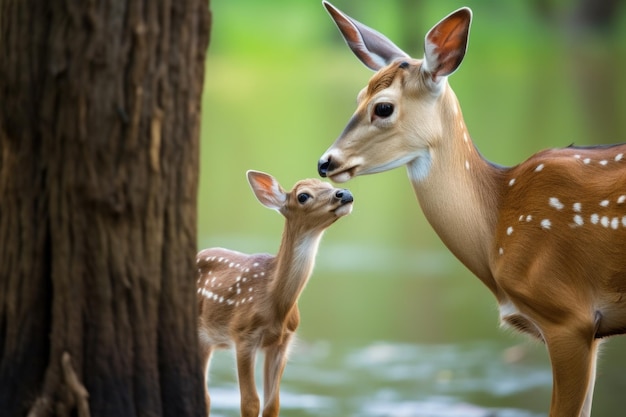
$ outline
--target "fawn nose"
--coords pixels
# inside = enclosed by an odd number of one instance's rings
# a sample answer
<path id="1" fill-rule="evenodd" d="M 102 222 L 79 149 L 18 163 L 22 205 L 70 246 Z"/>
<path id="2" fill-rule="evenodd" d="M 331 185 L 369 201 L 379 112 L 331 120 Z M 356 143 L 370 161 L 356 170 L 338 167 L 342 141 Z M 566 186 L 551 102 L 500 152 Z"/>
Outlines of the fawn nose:
<path id="1" fill-rule="evenodd" d="M 342 204 L 353 202 L 353 197 L 349 190 L 344 189 L 340 190 L 339 190 L 335 193 L 335 197 L 340 200 Z"/>
<path id="2" fill-rule="evenodd" d="M 318 165 L 318 172 L 321 177 L 327 177 L 327 173 L 331 170 L 332 170 L 331 162 L 331 158 L 329 156 L 327 160 L 321 159 L 319 160 Z"/>

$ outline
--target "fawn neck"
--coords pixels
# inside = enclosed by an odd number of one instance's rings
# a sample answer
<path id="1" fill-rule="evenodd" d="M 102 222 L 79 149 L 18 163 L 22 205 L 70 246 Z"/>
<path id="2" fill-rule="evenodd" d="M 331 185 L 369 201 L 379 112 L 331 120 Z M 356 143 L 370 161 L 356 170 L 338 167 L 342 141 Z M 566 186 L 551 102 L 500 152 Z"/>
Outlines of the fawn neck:
<path id="1" fill-rule="evenodd" d="M 276 256 L 276 270 L 269 289 L 269 295 L 273 301 L 274 311 L 278 318 L 283 319 L 292 310 L 305 286 L 313 270 L 316 255 L 324 230 L 304 229 L 297 222 L 286 219 L 280 246 Z"/>
<path id="2" fill-rule="evenodd" d="M 444 243 L 462 263 L 476 275 L 497 295 L 497 288 L 490 269 L 491 248 L 496 227 L 498 208 L 501 192 L 503 169 L 493 165 L 483 158 L 475 147 L 466 128 L 457 99 L 450 87 L 447 84 L 439 102 L 442 127 L 442 136 L 433 140 L 429 150 L 430 164 L 428 174 L 424 177 L 419 160 L 408 164 L 408 174 L 421 207 L 427 219 Z"/>

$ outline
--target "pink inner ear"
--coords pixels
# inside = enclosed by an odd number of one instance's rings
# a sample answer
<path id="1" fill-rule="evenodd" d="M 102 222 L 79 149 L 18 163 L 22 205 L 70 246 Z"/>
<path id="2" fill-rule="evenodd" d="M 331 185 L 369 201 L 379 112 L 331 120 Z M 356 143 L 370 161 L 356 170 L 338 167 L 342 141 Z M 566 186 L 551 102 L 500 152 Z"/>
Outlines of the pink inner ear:
<path id="1" fill-rule="evenodd" d="M 285 192 L 280 185 L 271 175 L 259 172 L 249 172 L 249 176 L 250 184 L 257 199 L 265 206 L 269 208 L 279 210 L 284 205 L 286 198 Z"/>
<path id="2" fill-rule="evenodd" d="M 255 178 L 257 184 L 265 193 L 269 194 L 273 194 L 273 189 L 274 181 L 271 177 L 264 175 L 257 175 Z"/>
<path id="3" fill-rule="evenodd" d="M 455 14 L 441 22 L 436 26 L 436 30 L 431 31 L 429 34 L 429 40 L 441 48 L 448 49 L 458 49 L 459 47 L 463 47 L 467 38 L 469 23 L 467 17 L 460 14 Z"/>
<path id="4" fill-rule="evenodd" d="M 426 37 L 427 42 L 426 51 L 429 64 L 433 67 L 428 69 L 433 73 L 433 76 L 447 76 L 456 70 L 460 64 L 465 54 L 471 19 L 471 12 L 467 9 L 462 9 L 447 17 L 430 30 Z"/>

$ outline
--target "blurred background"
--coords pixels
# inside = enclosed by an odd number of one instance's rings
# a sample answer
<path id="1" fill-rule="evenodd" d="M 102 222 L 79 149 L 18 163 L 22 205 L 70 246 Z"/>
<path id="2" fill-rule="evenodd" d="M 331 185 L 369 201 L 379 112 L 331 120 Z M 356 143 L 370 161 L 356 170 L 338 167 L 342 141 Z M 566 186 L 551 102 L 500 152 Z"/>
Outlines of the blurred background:
<path id="1" fill-rule="evenodd" d="M 328 230 L 321 245 L 315 271 L 299 302 L 303 321 L 281 387 L 282 416 L 547 416 L 551 389 L 549 362 L 543 346 L 499 327 L 495 300 L 488 290 L 448 252 L 423 217 L 403 167 L 390 172 L 357 178 L 345 184 L 355 195 L 355 210 Z M 373 74 L 350 53 L 319 0 L 212 1 L 213 23 L 204 90 L 199 205 L 199 247 L 222 246 L 247 252 L 276 252 L 284 218 L 258 204 L 246 181 L 245 171 L 253 168 L 271 173 L 288 189 L 301 178 L 316 177 L 316 161 L 341 132 L 355 108 L 356 95 Z M 474 13 L 468 52 L 459 70 L 450 78 L 474 142 L 486 158 L 503 165 L 515 165 L 542 148 L 622 142 L 626 137 L 626 24 L 624 3 L 617 0 L 553 1 L 336 0 L 333 4 L 360 21 L 380 31 L 413 56 L 421 57 L 425 32 L 440 19 L 460 6 L 470 6 Z M 626 338 L 614 338 L 605 344 L 598 369 L 593 416 L 612 416 L 621 413 L 626 385 Z M 239 416 L 239 398 L 232 352 L 219 352 L 214 358 L 211 370 L 212 416 Z"/>

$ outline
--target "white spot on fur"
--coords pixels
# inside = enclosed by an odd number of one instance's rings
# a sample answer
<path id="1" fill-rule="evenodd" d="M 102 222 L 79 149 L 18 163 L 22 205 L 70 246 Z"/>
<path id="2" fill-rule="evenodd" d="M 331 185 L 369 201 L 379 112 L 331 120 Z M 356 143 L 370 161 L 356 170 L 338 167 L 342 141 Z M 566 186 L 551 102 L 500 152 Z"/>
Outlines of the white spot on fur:
<path id="1" fill-rule="evenodd" d="M 579 226 L 582 226 L 584 224 L 584 220 L 583 220 L 582 216 L 581 216 L 577 214 L 573 218 L 574 223 Z"/>
<path id="2" fill-rule="evenodd" d="M 620 153 L 616 155 L 615 160 L 616 162 L 620 161 L 623 157 L 623 153 Z"/>
<path id="3" fill-rule="evenodd" d="M 513 232 L 513 227 L 509 226 L 507 229 L 506 233 L 510 236 Z"/>
<path id="4" fill-rule="evenodd" d="M 600 163 L 600 164 L 604 166 L 608 164 L 608 161 L 606 160 L 602 160 L 598 162 Z"/>
<path id="5" fill-rule="evenodd" d="M 469 161 L 466 160 L 465 162 L 465 166 L 466 170 L 470 170 L 470 166 Z"/>
<path id="6" fill-rule="evenodd" d="M 499 249 L 499 254 L 501 257 L 504 253 L 504 250 L 501 246 Z"/>
<path id="7" fill-rule="evenodd" d="M 590 220 L 592 224 L 597 224 L 599 221 L 599 215 L 595 213 L 590 216 Z"/>
<path id="8" fill-rule="evenodd" d="M 514 185 L 516 180 L 515 178 L 514 178 L 510 180 L 508 184 L 510 186 Z"/>
<path id="9" fill-rule="evenodd" d="M 523 221 L 524 217 L 524 215 L 520 215 L 520 216 L 518 220 L 519 222 Z"/>
<path id="10" fill-rule="evenodd" d="M 606 228 L 610 227 L 609 226 L 610 221 L 608 217 L 607 216 L 603 216 L 600 220 L 600 223 Z"/>
<path id="11" fill-rule="evenodd" d="M 539 172 L 542 171 L 545 165 L 543 163 L 539 164 L 535 169 L 535 172 Z"/>
<path id="12" fill-rule="evenodd" d="M 200 293 L 206 298 L 211 299 L 213 297 L 213 293 L 210 291 L 203 288 L 201 290 L 200 288 Z"/>
<path id="13" fill-rule="evenodd" d="M 575 153 L 574 158 L 579 159 L 582 157 L 578 154 L 576 154 Z"/>
<path id="14" fill-rule="evenodd" d="M 609 200 L 604 200 L 599 203 L 601 205 L 599 206 L 608 207 L 609 203 Z"/>
<path id="15" fill-rule="evenodd" d="M 564 206 L 560 201 L 558 198 L 552 197 L 549 200 L 549 205 L 554 208 L 558 210 L 562 210 Z"/>
<path id="16" fill-rule="evenodd" d="M 573 211 L 576 212 L 580 213 L 581 211 L 581 203 L 579 202 L 577 202 L 573 204 Z"/>
<path id="17" fill-rule="evenodd" d="M 619 204 L 621 204 L 625 202 L 626 200 L 626 195 L 620 195 L 622 196 L 618 197 L 617 202 Z"/>
<path id="18" fill-rule="evenodd" d="M 583 162 L 586 164 L 589 164 L 591 160 L 590 158 L 586 158 L 584 160 L 583 158 Z"/>
<path id="19" fill-rule="evenodd" d="M 540 223 L 542 228 L 545 229 L 550 229 L 551 227 L 551 221 L 548 219 L 543 219 Z"/>
<path id="20" fill-rule="evenodd" d="M 532 221 L 532 215 L 528 215 L 526 218 L 526 222 L 528 222 Z"/>
<path id="21" fill-rule="evenodd" d="M 611 228 L 615 230 L 616 229 L 619 227 L 619 219 L 618 217 L 614 217 L 611 221 Z"/>

